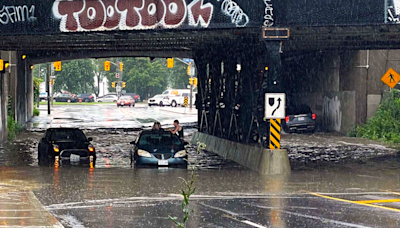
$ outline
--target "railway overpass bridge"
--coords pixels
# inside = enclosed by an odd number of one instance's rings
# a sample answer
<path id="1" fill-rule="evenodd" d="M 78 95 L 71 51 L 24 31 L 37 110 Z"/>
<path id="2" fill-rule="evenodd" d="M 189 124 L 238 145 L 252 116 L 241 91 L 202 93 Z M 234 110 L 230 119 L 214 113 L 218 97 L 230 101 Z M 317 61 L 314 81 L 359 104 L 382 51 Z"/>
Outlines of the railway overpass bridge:
<path id="1" fill-rule="evenodd" d="M 395 50 L 400 47 L 399 5 L 397 0 L 357 0 L 353 1 L 321 0 L 305 1 L 277 0 L 79 0 L 64 1 L 17 0 L 12 2 L 1 0 L 0 5 L 0 41 L 1 59 L 10 62 L 10 68 L 0 75 L 1 87 L 0 131 L 3 139 L 7 130 L 6 119 L 8 109 L 13 110 L 16 120 L 21 123 L 28 121 L 32 115 L 33 103 L 33 85 L 30 65 L 60 60 L 125 56 L 140 57 L 194 57 L 198 71 L 200 101 L 198 105 L 200 131 L 242 143 L 261 143 L 267 140 L 267 122 L 263 121 L 264 105 L 264 93 L 269 92 L 287 92 L 290 103 L 307 103 L 316 111 L 324 129 L 345 132 L 350 127 L 363 122 L 374 109 L 385 87 L 378 82 L 381 75 L 392 63 L 398 54 Z"/>

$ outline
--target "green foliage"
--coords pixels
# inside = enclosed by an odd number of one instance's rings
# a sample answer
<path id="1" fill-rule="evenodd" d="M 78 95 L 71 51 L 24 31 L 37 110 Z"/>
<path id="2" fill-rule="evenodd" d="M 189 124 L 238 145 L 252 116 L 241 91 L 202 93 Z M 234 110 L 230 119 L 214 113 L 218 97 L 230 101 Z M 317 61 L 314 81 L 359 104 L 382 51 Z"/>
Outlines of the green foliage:
<path id="1" fill-rule="evenodd" d="M 358 137 L 367 138 L 374 140 L 381 140 L 387 142 L 396 143 L 400 143 L 400 91 L 395 89 L 391 91 L 389 95 L 379 107 L 375 115 L 370 119 L 362 126 L 358 126 L 355 131 L 355 135 Z"/>
<path id="2" fill-rule="evenodd" d="M 107 60 L 116 63 L 123 61 L 124 67 L 122 78 L 122 81 L 126 81 L 126 88 L 124 88 L 127 92 L 140 94 L 139 95 L 144 99 L 163 92 L 170 87 L 176 89 L 184 89 L 188 83 L 188 77 L 186 73 L 186 65 L 176 60 L 174 68 L 170 69 L 167 68 L 167 60 L 162 58 L 156 59 L 151 62 L 149 58 L 116 58 Z M 114 91 L 111 85 L 112 82 L 117 80 L 115 76 L 118 71 L 119 73 L 119 67 L 112 64 L 110 71 L 105 74 L 109 83 L 109 90 Z M 104 65 L 105 58 L 101 62 L 101 69 L 104 70 Z"/>
<path id="3" fill-rule="evenodd" d="M 40 82 L 41 84 L 44 80 L 40 78 L 34 76 L 33 78 L 34 82 L 34 100 L 35 102 L 39 100 L 40 92 Z"/>
<path id="4" fill-rule="evenodd" d="M 60 92 L 58 91 L 65 90 L 77 94 L 86 93 L 90 93 L 94 92 L 96 88 L 94 84 L 95 68 L 93 61 L 90 59 L 82 59 L 80 60 L 72 60 L 68 62 L 62 62 L 62 71 L 56 73 L 56 78 L 54 87 L 54 91 Z"/>
<path id="5" fill-rule="evenodd" d="M 175 217 L 169 216 L 169 219 L 174 222 L 177 227 L 180 228 L 185 228 L 187 222 L 190 217 L 191 214 L 195 211 L 189 207 L 190 203 L 190 197 L 195 193 L 196 189 L 196 187 L 194 187 L 195 177 L 194 173 L 194 169 L 198 164 L 198 156 L 201 152 L 203 150 L 207 147 L 204 143 L 197 142 L 197 152 L 195 161 L 195 165 L 191 171 L 191 179 L 188 181 L 182 178 L 185 189 L 182 189 L 181 195 L 183 196 L 183 201 L 181 205 L 182 207 L 183 217 L 182 221 L 179 221 L 178 217 Z"/>
<path id="6" fill-rule="evenodd" d="M 22 124 L 16 123 L 14 116 L 12 112 L 11 111 L 7 117 L 7 121 L 8 135 L 8 139 L 11 141 L 15 139 L 16 135 L 22 131 L 24 127 Z"/>
<path id="7" fill-rule="evenodd" d="M 34 116 L 39 116 L 40 115 L 40 111 L 35 107 L 34 106 L 33 115 Z"/>

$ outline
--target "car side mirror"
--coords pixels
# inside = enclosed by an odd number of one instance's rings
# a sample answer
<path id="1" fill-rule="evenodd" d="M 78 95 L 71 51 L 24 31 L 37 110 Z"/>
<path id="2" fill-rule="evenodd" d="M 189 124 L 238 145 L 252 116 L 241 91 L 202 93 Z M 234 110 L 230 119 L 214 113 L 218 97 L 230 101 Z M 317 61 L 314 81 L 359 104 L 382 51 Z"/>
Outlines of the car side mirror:
<path id="1" fill-rule="evenodd" d="M 91 141 L 93 141 L 93 139 L 94 138 L 90 137 L 88 139 L 89 143 Z"/>

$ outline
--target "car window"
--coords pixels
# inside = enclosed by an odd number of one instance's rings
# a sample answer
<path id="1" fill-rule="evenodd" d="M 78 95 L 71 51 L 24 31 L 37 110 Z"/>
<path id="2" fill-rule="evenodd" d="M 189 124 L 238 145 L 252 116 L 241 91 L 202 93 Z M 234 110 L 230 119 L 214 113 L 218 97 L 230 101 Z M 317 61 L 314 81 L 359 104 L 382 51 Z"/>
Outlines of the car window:
<path id="1" fill-rule="evenodd" d="M 162 95 L 169 94 L 169 91 L 166 91 L 162 93 L 164 94 Z"/>
<path id="2" fill-rule="evenodd" d="M 50 137 L 50 140 L 53 141 L 71 140 L 86 141 L 86 137 L 85 136 L 81 130 L 73 129 L 56 129 L 58 130 L 53 130 Z"/>
<path id="3" fill-rule="evenodd" d="M 182 144 L 182 143 L 178 136 L 170 134 L 171 133 L 163 133 L 159 134 L 156 133 L 152 134 L 145 134 L 140 137 L 139 142 L 139 146 L 147 145 L 160 146 L 183 145 Z"/>
<path id="4" fill-rule="evenodd" d="M 133 99 L 129 96 L 123 96 L 119 99 L 124 100 L 126 100 Z"/>
<path id="5" fill-rule="evenodd" d="M 287 111 L 287 114 L 290 115 L 296 115 L 312 113 L 312 112 L 309 106 L 305 105 L 298 105 L 300 106 L 289 107 Z"/>

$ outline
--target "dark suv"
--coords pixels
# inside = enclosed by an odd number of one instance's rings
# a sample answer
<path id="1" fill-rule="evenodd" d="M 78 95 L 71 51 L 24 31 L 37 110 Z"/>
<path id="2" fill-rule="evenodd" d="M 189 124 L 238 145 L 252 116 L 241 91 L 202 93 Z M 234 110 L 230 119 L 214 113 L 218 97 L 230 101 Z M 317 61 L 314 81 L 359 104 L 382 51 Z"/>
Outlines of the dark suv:
<path id="1" fill-rule="evenodd" d="M 81 102 L 94 102 L 94 97 L 92 95 L 88 94 L 81 94 L 77 95 L 76 99 Z"/>
<path id="2" fill-rule="evenodd" d="M 68 94 L 64 93 L 66 94 L 60 94 L 56 97 L 54 97 L 54 101 L 57 102 L 68 102 L 68 103 L 72 102 L 76 102 L 78 100 L 71 95 L 72 94 Z"/>
<path id="3" fill-rule="evenodd" d="M 55 164 L 58 160 L 60 163 L 67 162 L 88 163 L 90 164 L 91 162 L 95 163 L 96 157 L 96 153 L 95 149 L 91 143 L 92 138 L 86 138 L 86 137 L 82 130 L 75 128 L 49 128 L 45 133 L 44 137 L 40 141 L 38 147 L 38 157 L 39 165 L 44 165 Z"/>
<path id="4" fill-rule="evenodd" d="M 305 105 L 300 105 L 296 106 L 292 106 L 287 108 L 285 121 L 283 123 L 283 129 L 288 133 L 298 132 L 300 131 L 315 132 L 316 128 L 316 114 L 314 114 L 311 110 L 309 106 Z"/>

